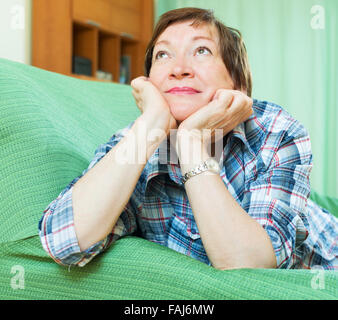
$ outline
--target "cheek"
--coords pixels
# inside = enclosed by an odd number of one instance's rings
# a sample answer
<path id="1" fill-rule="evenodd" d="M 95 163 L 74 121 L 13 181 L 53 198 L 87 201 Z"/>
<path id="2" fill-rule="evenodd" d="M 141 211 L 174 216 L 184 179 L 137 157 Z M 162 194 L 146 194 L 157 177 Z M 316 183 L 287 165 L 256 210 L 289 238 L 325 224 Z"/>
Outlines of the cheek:
<path id="1" fill-rule="evenodd" d="M 224 61 L 218 61 L 213 60 L 202 64 L 196 68 L 196 75 L 201 81 L 204 85 L 207 90 L 215 91 L 220 88 L 231 89 L 233 88 L 233 84 L 230 77 L 228 72 L 223 62 Z"/>
<path id="2" fill-rule="evenodd" d="M 161 89 L 161 87 L 165 79 L 166 78 L 162 75 L 165 75 L 165 70 L 160 70 L 162 69 L 156 66 L 153 66 L 150 71 L 149 76 L 150 81 L 159 89 Z"/>

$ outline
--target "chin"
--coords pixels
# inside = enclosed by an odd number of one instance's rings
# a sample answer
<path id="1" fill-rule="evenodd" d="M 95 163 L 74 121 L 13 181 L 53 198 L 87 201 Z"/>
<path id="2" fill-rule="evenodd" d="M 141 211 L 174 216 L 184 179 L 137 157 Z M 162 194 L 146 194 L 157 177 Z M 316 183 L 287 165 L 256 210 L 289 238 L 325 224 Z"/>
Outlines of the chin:
<path id="1" fill-rule="evenodd" d="M 200 108 L 199 106 L 187 105 L 179 105 L 173 104 L 175 105 L 170 105 L 170 109 L 171 113 L 176 120 L 176 121 L 181 122 L 185 120 L 186 119 Z"/>
<path id="2" fill-rule="evenodd" d="M 209 96 L 202 95 L 198 94 L 199 95 L 183 96 L 169 95 L 165 96 L 170 109 L 171 113 L 176 120 L 176 121 L 181 122 L 185 120 L 194 113 L 204 106 L 209 103 Z"/>

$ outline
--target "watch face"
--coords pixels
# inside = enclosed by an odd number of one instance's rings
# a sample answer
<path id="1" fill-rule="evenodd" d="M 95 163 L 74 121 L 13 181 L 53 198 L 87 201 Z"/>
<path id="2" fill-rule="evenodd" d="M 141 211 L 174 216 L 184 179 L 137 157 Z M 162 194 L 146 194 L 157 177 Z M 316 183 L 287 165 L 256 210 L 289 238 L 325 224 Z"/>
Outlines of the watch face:
<path id="1" fill-rule="evenodd" d="M 215 172 L 219 173 L 220 171 L 220 167 L 217 161 L 213 159 L 209 159 L 208 161 L 208 165 L 209 169 Z"/>

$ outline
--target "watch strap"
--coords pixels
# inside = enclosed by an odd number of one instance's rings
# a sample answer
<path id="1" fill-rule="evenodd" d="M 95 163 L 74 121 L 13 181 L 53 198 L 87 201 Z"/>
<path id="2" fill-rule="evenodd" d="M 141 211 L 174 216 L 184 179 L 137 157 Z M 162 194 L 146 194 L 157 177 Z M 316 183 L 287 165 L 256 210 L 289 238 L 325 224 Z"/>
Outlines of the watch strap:
<path id="1" fill-rule="evenodd" d="M 219 174 L 220 172 L 220 168 L 218 163 L 213 159 L 211 157 L 196 167 L 184 174 L 182 178 L 182 183 L 185 184 L 189 179 L 206 171 L 210 171 Z"/>

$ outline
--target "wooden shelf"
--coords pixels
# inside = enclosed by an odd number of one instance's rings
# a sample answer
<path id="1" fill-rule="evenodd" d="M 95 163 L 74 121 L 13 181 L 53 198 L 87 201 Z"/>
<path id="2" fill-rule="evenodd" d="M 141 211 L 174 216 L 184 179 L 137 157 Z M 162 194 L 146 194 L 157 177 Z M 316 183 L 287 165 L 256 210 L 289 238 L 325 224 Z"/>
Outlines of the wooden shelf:
<path id="1" fill-rule="evenodd" d="M 111 83 L 109 82 L 114 82 L 116 81 L 112 81 L 104 79 L 99 79 L 95 77 L 83 75 L 76 74 L 72 74 L 69 76 L 83 80 L 96 81 L 106 82 Z"/>
<path id="2" fill-rule="evenodd" d="M 113 80 L 118 82 L 120 71 L 120 60 L 121 42 L 119 36 L 112 34 L 100 31 L 98 41 L 98 69 L 112 74 Z"/>
<path id="3" fill-rule="evenodd" d="M 121 60 L 129 62 L 129 81 L 134 78 L 143 74 L 144 51 L 152 33 L 153 27 L 153 0 L 57 0 L 34 0 L 32 10 L 33 14 L 32 23 L 32 64 L 37 67 L 87 80 L 95 80 L 110 81 L 97 78 L 97 72 L 102 71 L 111 75 L 113 82 L 120 82 Z M 89 59 L 91 63 L 91 73 L 85 75 L 73 74 L 73 56 Z"/>

